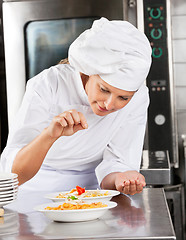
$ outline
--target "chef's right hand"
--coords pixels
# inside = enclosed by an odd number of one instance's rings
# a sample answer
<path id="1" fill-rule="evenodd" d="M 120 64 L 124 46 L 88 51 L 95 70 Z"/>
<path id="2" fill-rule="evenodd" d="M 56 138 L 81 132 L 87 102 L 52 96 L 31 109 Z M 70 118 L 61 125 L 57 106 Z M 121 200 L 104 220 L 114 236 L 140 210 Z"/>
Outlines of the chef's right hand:
<path id="1" fill-rule="evenodd" d="M 58 138 L 62 136 L 70 136 L 80 130 L 87 129 L 88 127 L 87 121 L 86 120 L 83 114 L 74 109 L 71 110 L 67 111 L 66 111 L 53 118 L 52 122 L 46 130 L 49 135 L 53 138 Z"/>

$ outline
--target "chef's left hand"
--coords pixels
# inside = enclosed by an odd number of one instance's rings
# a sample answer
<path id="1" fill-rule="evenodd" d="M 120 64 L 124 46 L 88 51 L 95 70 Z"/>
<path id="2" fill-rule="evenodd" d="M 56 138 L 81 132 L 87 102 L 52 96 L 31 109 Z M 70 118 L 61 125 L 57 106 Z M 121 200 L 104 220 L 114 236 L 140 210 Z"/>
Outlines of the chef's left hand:
<path id="1" fill-rule="evenodd" d="M 133 195 L 137 193 L 141 193 L 143 189 L 144 186 L 146 185 L 145 178 L 143 175 L 136 171 L 127 171 L 125 172 L 121 172 L 116 174 L 115 181 L 115 185 L 117 190 L 125 194 L 128 194 Z"/>

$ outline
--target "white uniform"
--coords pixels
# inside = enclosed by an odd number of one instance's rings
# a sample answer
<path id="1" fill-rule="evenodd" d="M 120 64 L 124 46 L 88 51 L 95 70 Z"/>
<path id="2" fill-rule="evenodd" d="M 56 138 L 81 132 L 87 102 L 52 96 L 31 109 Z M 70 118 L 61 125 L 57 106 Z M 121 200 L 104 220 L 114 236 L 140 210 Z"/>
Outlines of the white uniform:
<path id="1" fill-rule="evenodd" d="M 121 172 L 129 170 L 139 170 L 141 159 L 147 114 L 147 108 L 149 103 L 148 88 L 143 84 L 127 105 L 123 109 L 107 115 L 103 117 L 94 114 L 89 104 L 88 99 L 83 86 L 79 72 L 77 72 L 69 65 L 65 65 L 61 64 L 45 70 L 38 75 L 28 81 L 27 87 L 23 101 L 9 134 L 7 145 L 1 156 L 1 168 L 5 171 L 11 171 L 13 161 L 18 151 L 40 134 L 45 127 L 47 127 L 55 116 L 67 110 L 75 109 L 83 113 L 88 122 L 88 129 L 79 131 L 71 136 L 62 136 L 56 141 L 48 152 L 40 169 L 36 176 L 21 186 L 22 189 L 44 191 L 57 191 L 68 190 L 78 185 L 88 188 L 94 188 L 98 186 L 106 175 L 112 172 Z"/>

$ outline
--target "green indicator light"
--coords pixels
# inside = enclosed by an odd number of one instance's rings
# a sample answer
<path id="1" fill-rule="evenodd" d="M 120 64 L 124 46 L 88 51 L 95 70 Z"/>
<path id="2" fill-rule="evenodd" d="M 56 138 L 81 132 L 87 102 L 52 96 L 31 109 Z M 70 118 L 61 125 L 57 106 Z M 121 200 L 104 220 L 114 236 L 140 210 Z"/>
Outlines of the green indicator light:
<path id="1" fill-rule="evenodd" d="M 152 30 L 150 34 L 153 39 L 157 39 L 161 38 L 162 34 L 162 31 L 159 29 L 152 29 Z"/>
<path id="2" fill-rule="evenodd" d="M 161 48 L 160 47 L 158 48 L 153 48 L 152 51 L 152 55 L 154 58 L 158 58 L 161 57 L 163 52 Z"/>
<path id="3" fill-rule="evenodd" d="M 158 19 L 161 15 L 161 10 L 158 8 L 154 9 L 153 7 L 150 12 L 150 16 L 154 19 Z M 156 14 L 155 12 L 156 10 Z M 155 15 L 154 16 L 154 14 L 155 14 Z"/>
<path id="4" fill-rule="evenodd" d="M 152 9 L 149 7 L 146 9 L 149 11 Z"/>
<path id="5" fill-rule="evenodd" d="M 160 20 L 163 20 L 164 18 L 165 17 L 160 17 Z"/>

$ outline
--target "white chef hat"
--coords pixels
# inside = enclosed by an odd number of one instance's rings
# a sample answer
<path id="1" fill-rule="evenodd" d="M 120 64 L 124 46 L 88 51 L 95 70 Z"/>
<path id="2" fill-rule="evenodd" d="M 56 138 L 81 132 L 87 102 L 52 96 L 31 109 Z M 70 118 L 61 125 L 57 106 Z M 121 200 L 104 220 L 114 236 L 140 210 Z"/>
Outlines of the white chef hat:
<path id="1" fill-rule="evenodd" d="M 117 88 L 128 91 L 136 91 L 144 82 L 150 69 L 151 61 L 151 48 L 148 40 L 144 33 L 141 32 L 129 22 L 120 20 L 109 21 L 108 19 L 102 17 L 101 19 L 95 20 L 91 28 L 83 32 L 71 45 L 69 49 L 68 58 L 71 66 L 72 66 L 78 71 L 90 76 L 91 75 L 98 75 L 107 83 Z"/>

